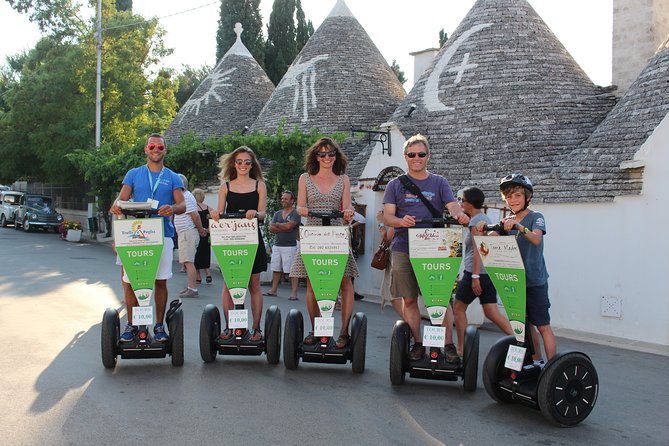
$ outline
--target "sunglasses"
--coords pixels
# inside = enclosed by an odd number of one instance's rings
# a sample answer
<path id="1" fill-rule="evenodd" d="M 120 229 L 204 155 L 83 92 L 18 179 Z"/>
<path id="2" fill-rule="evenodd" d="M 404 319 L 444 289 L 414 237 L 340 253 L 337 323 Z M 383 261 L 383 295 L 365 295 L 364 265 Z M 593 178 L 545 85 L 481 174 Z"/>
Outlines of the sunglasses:
<path id="1" fill-rule="evenodd" d="M 159 144 L 157 145 L 155 144 L 151 144 L 147 146 L 147 149 L 150 151 L 154 151 L 152 150 L 156 149 L 160 151 L 164 151 L 165 149 L 165 145 Z"/>
<path id="2" fill-rule="evenodd" d="M 463 203 L 467 201 L 462 197 L 457 197 L 457 201 L 460 203 Z"/>
<path id="3" fill-rule="evenodd" d="M 317 154 L 319 158 L 331 157 L 332 158 L 336 157 L 337 153 L 336 151 L 330 151 L 328 152 L 320 152 Z"/>
<path id="4" fill-rule="evenodd" d="M 427 153 L 425 152 L 409 152 L 405 154 L 408 158 L 415 158 L 417 155 L 419 158 L 423 158 L 427 157 Z"/>
<path id="5" fill-rule="evenodd" d="M 241 166 L 243 164 L 248 166 L 252 165 L 252 160 L 248 159 L 243 159 L 245 160 L 240 159 L 236 159 L 235 162 L 236 165 L 240 165 Z"/>

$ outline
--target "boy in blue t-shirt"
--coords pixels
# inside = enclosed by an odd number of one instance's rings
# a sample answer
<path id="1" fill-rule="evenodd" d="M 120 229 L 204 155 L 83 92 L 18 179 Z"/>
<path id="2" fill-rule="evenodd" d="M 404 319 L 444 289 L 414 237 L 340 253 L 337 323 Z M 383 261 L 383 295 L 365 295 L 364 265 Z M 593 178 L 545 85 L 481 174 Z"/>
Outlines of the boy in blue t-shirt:
<path id="1" fill-rule="evenodd" d="M 533 186 L 530 180 L 522 174 L 515 173 L 506 176 L 500 180 L 500 190 L 502 197 L 514 214 L 509 218 L 502 220 L 505 234 L 510 235 L 515 235 L 525 268 L 526 278 L 526 298 L 528 331 L 534 326 L 538 329 L 543 341 L 546 357 L 549 361 L 555 354 L 557 349 L 555 337 L 550 324 L 548 288 L 548 275 L 543 254 L 543 239 L 546 232 L 546 224 L 543 214 L 529 209 L 529 205 L 533 195 Z M 542 363 L 541 352 L 537 336 L 533 336 L 533 344 L 535 348 L 534 363 Z M 477 225 L 477 230 L 484 230 L 485 223 L 481 222 Z"/>
<path id="2" fill-rule="evenodd" d="M 164 166 L 164 157 L 167 150 L 164 139 L 160 134 L 151 134 L 148 139 L 144 149 L 147 156 L 147 164 L 127 171 L 117 200 L 126 201 L 131 198 L 136 202 L 154 201 L 157 211 L 157 216 L 163 217 L 164 233 L 164 245 L 155 282 L 154 294 L 156 309 L 156 323 L 154 327 L 155 341 L 166 343 L 169 339 L 163 325 L 163 321 L 168 297 L 166 281 L 172 276 L 172 263 L 174 227 L 171 220 L 172 215 L 184 213 L 186 209 L 183 190 L 184 186 L 180 176 Z M 128 277 L 124 272 L 122 281 L 125 301 L 128 317 L 128 323 L 120 338 L 121 342 L 129 342 L 133 341 L 138 331 L 137 327 L 131 325 L 132 317 L 132 308 L 138 305 L 135 294 L 130 285 Z M 110 209 L 111 214 L 123 215 L 116 201 Z"/>

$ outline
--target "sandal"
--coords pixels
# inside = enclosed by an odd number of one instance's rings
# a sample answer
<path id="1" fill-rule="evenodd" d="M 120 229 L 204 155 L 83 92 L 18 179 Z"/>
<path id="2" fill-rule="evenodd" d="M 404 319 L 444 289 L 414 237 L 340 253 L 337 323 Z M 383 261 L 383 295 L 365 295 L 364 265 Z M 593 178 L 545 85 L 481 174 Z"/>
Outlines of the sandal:
<path id="1" fill-rule="evenodd" d="M 336 348 L 341 349 L 347 346 L 350 340 L 350 336 L 347 334 L 340 334 L 335 344 Z"/>
<path id="2" fill-rule="evenodd" d="M 227 328 L 222 331 L 223 332 L 219 335 L 219 339 L 223 340 L 224 341 L 231 340 L 234 335 L 234 334 L 233 330 Z"/>
<path id="3" fill-rule="evenodd" d="M 206 276 L 206 283 L 212 283 L 212 276 Z"/>
<path id="4" fill-rule="evenodd" d="M 252 329 L 251 332 L 251 336 L 250 341 L 253 342 L 259 342 L 263 339 L 262 332 L 259 328 L 257 329 Z"/>
<path id="5" fill-rule="evenodd" d="M 202 282 L 202 280 L 200 279 L 196 279 L 196 283 L 201 284 Z"/>
<path id="6" fill-rule="evenodd" d="M 267 291 L 263 293 L 263 296 L 269 296 L 276 297 L 277 295 L 277 293 L 273 293 L 269 291 Z"/>
<path id="7" fill-rule="evenodd" d="M 291 301 L 295 301 L 299 300 L 297 296 L 290 296 L 288 300 Z"/>
<path id="8" fill-rule="evenodd" d="M 318 340 L 314 335 L 313 331 L 312 331 L 308 333 L 303 342 L 304 345 L 308 345 L 310 346 L 316 344 Z"/>

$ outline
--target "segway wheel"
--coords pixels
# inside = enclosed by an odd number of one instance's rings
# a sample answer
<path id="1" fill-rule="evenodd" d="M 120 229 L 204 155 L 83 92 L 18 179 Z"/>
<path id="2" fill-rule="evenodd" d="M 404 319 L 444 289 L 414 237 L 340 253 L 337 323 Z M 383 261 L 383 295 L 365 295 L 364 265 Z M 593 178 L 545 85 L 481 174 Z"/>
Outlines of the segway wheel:
<path id="1" fill-rule="evenodd" d="M 500 403 L 511 403 L 513 399 L 512 394 L 504 390 L 500 387 L 499 383 L 504 376 L 505 370 L 504 364 L 506 359 L 507 352 L 510 345 L 515 342 L 514 336 L 507 336 L 498 340 L 491 348 L 487 355 L 483 366 L 482 375 L 484 386 L 488 394 L 496 401 Z"/>
<path id="2" fill-rule="evenodd" d="M 170 330 L 171 356 L 171 362 L 173 366 L 183 366 L 184 362 L 184 347 L 183 314 L 182 309 L 176 309 L 172 318 Z"/>
<path id="3" fill-rule="evenodd" d="M 200 327 L 199 340 L 200 354 L 203 361 L 207 363 L 211 363 L 216 359 L 217 349 L 215 342 L 216 338 L 220 335 L 220 314 L 218 308 L 212 304 L 207 304 L 204 309 L 201 319 Z"/>
<path id="4" fill-rule="evenodd" d="M 465 333 L 463 357 L 463 387 L 465 391 L 472 392 L 476 390 L 477 386 L 478 366 L 479 344 L 479 331 L 477 327 L 473 325 L 468 325 L 466 328 Z"/>
<path id="5" fill-rule="evenodd" d="M 389 369 L 390 367 L 390 380 L 393 385 L 404 385 L 406 368 L 405 365 L 408 357 L 409 347 L 409 326 L 405 321 L 398 320 L 393 328 L 391 339 Z"/>
<path id="6" fill-rule="evenodd" d="M 577 425 L 587 417 L 594 407 L 598 394 L 598 377 L 595 367 L 585 354 L 578 352 L 563 353 L 557 358 L 553 358 L 546 366 L 539 378 L 537 396 L 539 406 L 544 417 L 557 426 L 568 427 Z"/>
<path id="7" fill-rule="evenodd" d="M 301 312 L 295 309 L 291 309 L 286 319 L 284 333 L 283 354 L 284 364 L 286 368 L 292 370 L 298 368 L 299 360 L 298 347 L 303 335 L 304 328 L 303 327 L 303 318 Z"/>
<path id="8" fill-rule="evenodd" d="M 267 360 L 269 364 L 278 364 L 280 355 L 281 343 L 281 314 L 277 305 L 272 305 L 267 309 L 265 317 L 265 340 Z"/>
<path id="9" fill-rule="evenodd" d="M 363 312 L 358 312 L 352 317 L 351 326 L 351 355 L 352 371 L 355 373 L 363 373 L 365 369 L 366 346 L 367 330 L 367 319 Z"/>
<path id="10" fill-rule="evenodd" d="M 111 308 L 109 308 L 104 312 L 101 329 L 101 344 L 102 362 L 105 368 L 112 369 L 116 366 L 117 360 L 117 345 L 120 334 L 119 319 L 118 310 Z"/>

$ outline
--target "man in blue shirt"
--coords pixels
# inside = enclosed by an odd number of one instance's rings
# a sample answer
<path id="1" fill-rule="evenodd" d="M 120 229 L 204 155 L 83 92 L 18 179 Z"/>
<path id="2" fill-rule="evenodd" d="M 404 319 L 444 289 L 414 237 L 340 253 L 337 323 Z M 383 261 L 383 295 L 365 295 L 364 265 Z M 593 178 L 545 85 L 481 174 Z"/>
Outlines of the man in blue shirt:
<path id="1" fill-rule="evenodd" d="M 168 342 L 168 337 L 163 326 L 163 322 L 168 296 L 166 280 L 172 276 L 172 267 L 174 227 L 170 218 L 176 214 L 181 214 L 185 212 L 184 187 L 182 181 L 178 175 L 164 166 L 164 157 L 167 150 L 164 139 L 160 134 L 151 134 L 148 139 L 144 149 L 147 156 L 147 164 L 127 171 L 117 200 L 126 201 L 132 198 L 136 202 L 142 202 L 153 201 L 157 208 L 157 216 L 163 217 L 164 231 L 164 245 L 156 278 L 154 292 L 156 311 L 156 323 L 154 327 L 155 340 L 159 342 Z M 137 299 L 127 276 L 124 271 L 122 283 L 129 322 L 120 338 L 121 342 L 131 342 L 137 333 L 137 327 L 131 325 L 133 307 L 138 305 Z M 123 215 L 116 201 L 109 211 L 113 214 Z"/>

